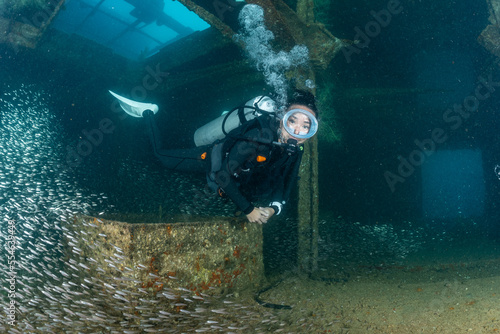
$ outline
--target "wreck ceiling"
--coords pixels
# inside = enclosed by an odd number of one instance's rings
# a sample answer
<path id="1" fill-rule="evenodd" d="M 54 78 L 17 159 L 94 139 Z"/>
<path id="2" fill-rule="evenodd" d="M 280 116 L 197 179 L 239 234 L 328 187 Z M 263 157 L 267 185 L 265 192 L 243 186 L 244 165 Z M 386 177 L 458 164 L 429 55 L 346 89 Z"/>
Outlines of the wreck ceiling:
<path id="1" fill-rule="evenodd" d="M 57 0 L 50 1 L 27 0 L 20 2 L 11 2 L 15 8 L 7 8 L 8 2 L 0 3 L 0 29 L 6 33 L 0 34 L 0 43 L 22 54 L 34 50 L 35 56 L 39 56 L 54 62 L 72 64 L 74 71 L 95 71 L 98 75 L 105 71 L 117 78 L 128 80 L 132 83 L 145 74 L 132 75 L 138 68 L 143 70 L 146 64 L 162 63 L 162 70 L 171 73 L 171 85 L 180 87 L 187 82 L 211 75 L 211 66 L 218 71 L 226 65 L 230 72 L 251 77 L 255 82 L 256 76 L 242 57 L 225 57 L 220 55 L 238 54 L 238 46 L 232 38 L 238 30 L 237 16 L 240 8 L 247 3 L 255 3 L 266 8 L 266 25 L 276 34 L 280 49 L 288 49 L 297 44 L 305 44 L 309 48 L 311 61 L 315 69 L 325 69 L 344 44 L 352 42 L 338 39 L 327 30 L 325 26 L 314 19 L 312 0 L 302 0 L 292 3 L 281 0 L 249 0 L 243 3 L 232 0 L 180 0 L 176 1 L 154 0 Z M 486 0 L 490 9 L 490 23 L 478 41 L 497 57 L 500 41 L 496 19 L 500 0 Z M 192 64 L 204 64 L 205 68 L 197 68 Z M 36 8 L 35 3 L 44 3 L 41 7 Z M 177 80 L 175 76 L 176 72 L 182 73 Z M 107 58 L 107 63 L 96 60 Z M 23 10 L 21 3 L 28 5 Z M 216 59 L 212 64 L 207 59 Z"/>
<path id="2" fill-rule="evenodd" d="M 18 4 L 9 8 L 8 3 L 0 4 L 0 26 L 5 32 L 0 38 L 0 42 L 15 48 L 30 48 L 35 49 L 44 38 L 48 30 L 54 30 L 63 34 L 80 36 L 105 48 L 111 49 L 113 53 L 134 61 L 142 61 L 163 50 L 168 54 L 168 49 L 176 49 L 176 41 L 191 40 L 197 45 L 201 37 L 211 38 L 211 42 L 205 43 L 202 53 L 206 54 L 228 43 L 233 43 L 232 37 L 237 29 L 237 14 L 245 2 L 237 2 L 233 0 L 181 0 L 177 1 L 151 0 L 92 0 L 52 1 L 36 10 L 36 0 L 26 1 L 26 9 Z M 246 3 L 257 3 L 267 9 L 266 18 L 281 45 L 290 46 L 303 41 L 312 51 L 313 64 L 325 68 L 340 47 L 340 42 L 321 25 L 315 22 L 307 22 L 307 9 L 297 13 L 289 8 L 282 0 L 251 0 Z M 206 29 L 217 30 L 223 37 L 211 33 L 199 35 Z M 175 63 L 181 62 L 186 56 L 181 53 Z M 193 49 L 200 50 L 194 45 Z M 312 12 L 312 3 L 309 11 Z"/>

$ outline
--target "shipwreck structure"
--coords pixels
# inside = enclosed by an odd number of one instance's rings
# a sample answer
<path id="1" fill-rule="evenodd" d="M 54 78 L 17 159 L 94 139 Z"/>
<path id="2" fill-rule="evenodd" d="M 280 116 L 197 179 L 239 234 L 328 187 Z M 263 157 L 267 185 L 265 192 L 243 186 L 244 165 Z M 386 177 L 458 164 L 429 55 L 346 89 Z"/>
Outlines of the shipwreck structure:
<path id="1" fill-rule="evenodd" d="M 496 0 L 486 0 L 490 14 L 489 23 L 478 38 L 478 42 L 482 45 L 490 52 L 497 57 L 500 57 L 500 1 Z"/>
<path id="2" fill-rule="evenodd" d="M 85 284 L 84 279 L 90 277 L 97 278 L 102 277 L 106 282 L 111 276 L 116 281 L 123 283 L 130 289 L 138 287 L 143 293 L 153 295 L 169 291 L 189 291 L 197 295 L 224 295 L 235 291 L 252 293 L 265 283 L 262 246 L 262 227 L 256 224 L 250 224 L 237 219 L 225 219 L 217 218 L 210 220 L 189 222 L 143 224 L 131 224 L 83 216 L 74 217 L 65 241 L 66 246 L 65 253 L 68 258 L 79 259 L 67 263 L 66 272 L 72 272 L 72 263 L 79 262 L 80 270 L 85 270 L 79 283 Z"/>
<path id="3" fill-rule="evenodd" d="M 104 75 L 119 78 L 125 86 L 128 81 L 131 87 L 144 78 L 139 69 L 146 65 L 162 73 L 169 73 L 168 86 L 158 79 L 157 94 L 167 94 L 217 73 L 227 77 L 235 89 L 243 83 L 261 82 L 261 74 L 252 69 L 248 61 L 230 61 L 207 68 L 178 71 L 184 64 L 196 62 L 217 51 L 244 46 L 232 38 L 238 30 L 237 14 L 245 3 L 228 1 L 179 0 L 182 4 L 209 24 L 211 28 L 196 32 L 169 15 L 151 10 L 146 6 L 146 2 L 126 0 L 134 9 L 129 13 L 134 19 L 107 44 L 112 45 L 116 40 L 130 32 L 139 31 L 137 26 L 154 23 L 166 26 L 178 34 L 174 39 L 157 50 L 156 54 L 138 63 L 120 58 L 106 47 L 77 36 L 78 29 L 95 16 L 103 12 L 107 0 L 102 0 L 89 11 L 70 37 L 56 29 L 51 29 L 54 19 L 69 6 L 64 0 L 44 2 L 29 0 L 13 4 L 5 3 L 1 9 L 0 26 L 5 33 L 1 35 L 0 42 L 18 52 L 35 52 L 49 61 L 60 63 L 62 61 L 72 64 L 74 71 L 95 71 L 95 80 Z M 246 3 L 254 3 L 265 9 L 266 26 L 275 34 L 275 47 L 280 50 L 286 50 L 300 44 L 308 46 L 311 65 L 303 74 L 304 69 L 296 69 L 289 77 L 303 76 L 314 79 L 315 71 L 325 69 L 336 54 L 342 47 L 344 42 L 334 36 L 314 18 L 314 5 L 312 0 L 299 0 L 294 11 L 282 0 L 251 0 Z M 316 269 L 318 222 L 318 157 L 317 140 L 308 141 L 301 171 L 298 206 L 299 229 L 297 233 L 299 237 L 298 264 L 308 273 Z M 88 66 L 90 60 L 82 58 L 89 50 L 95 54 L 101 54 L 105 60 L 94 66 Z M 69 37 L 73 49 L 68 52 Z M 154 6 L 161 6 L 163 1 L 156 1 Z M 81 85 L 92 85 L 87 82 Z"/>

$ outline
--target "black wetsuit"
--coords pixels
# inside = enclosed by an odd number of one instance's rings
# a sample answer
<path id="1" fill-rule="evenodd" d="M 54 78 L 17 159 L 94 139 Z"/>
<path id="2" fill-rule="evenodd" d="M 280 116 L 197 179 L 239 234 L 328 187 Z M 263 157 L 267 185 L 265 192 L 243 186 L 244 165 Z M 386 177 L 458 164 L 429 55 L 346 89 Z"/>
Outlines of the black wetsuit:
<path id="1" fill-rule="evenodd" d="M 288 200 L 292 187 L 296 182 L 304 146 L 282 146 L 272 143 L 278 141 L 278 131 L 279 123 L 272 117 L 265 114 L 246 123 L 230 132 L 224 139 L 211 145 L 183 150 L 167 150 L 161 149 L 161 143 L 160 134 L 154 121 L 152 112 L 146 112 L 144 116 L 149 125 L 149 133 L 156 155 L 167 168 L 176 170 L 207 173 L 208 184 L 214 190 L 218 190 L 232 200 L 243 213 L 248 214 L 254 209 L 252 201 L 265 198 L 271 201 L 269 206 L 274 208 L 275 214 L 279 214 L 282 206 Z M 201 158 L 204 152 L 210 154 L 205 159 Z"/>
<path id="2" fill-rule="evenodd" d="M 204 146 L 188 149 L 162 149 L 162 137 L 154 119 L 154 115 L 152 111 L 146 110 L 143 115 L 147 123 L 149 136 L 152 143 L 155 155 L 168 169 L 192 172 L 200 172 L 205 173 L 207 170 L 207 161 L 201 157 L 203 153 L 210 149 L 210 146 Z"/>

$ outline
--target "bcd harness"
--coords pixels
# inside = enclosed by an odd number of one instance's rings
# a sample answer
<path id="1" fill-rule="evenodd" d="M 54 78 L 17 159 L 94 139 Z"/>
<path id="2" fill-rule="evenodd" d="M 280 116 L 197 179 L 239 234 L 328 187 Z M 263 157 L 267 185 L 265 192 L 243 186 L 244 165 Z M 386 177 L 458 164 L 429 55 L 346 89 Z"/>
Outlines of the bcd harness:
<path id="1" fill-rule="evenodd" d="M 274 136 L 275 130 L 271 127 L 266 125 L 276 121 L 275 117 L 266 113 L 251 120 L 246 120 L 237 128 L 228 133 L 224 139 L 216 141 L 212 147 L 210 157 L 209 171 L 207 173 L 207 182 L 209 187 L 220 196 L 224 196 L 224 192 L 217 180 L 217 173 L 224 169 L 223 164 L 232 149 L 237 142 L 247 142 L 255 145 L 255 149 L 263 145 L 269 147 L 268 154 L 261 155 L 257 154 L 253 159 L 245 161 L 245 164 L 240 165 L 241 171 L 233 173 L 230 177 L 238 179 L 241 173 L 251 173 L 254 169 L 265 165 L 270 162 L 269 158 L 273 150 L 277 146 L 281 147 L 286 153 L 281 157 L 272 163 L 272 167 L 282 169 L 275 184 L 283 190 L 281 202 L 276 201 L 272 202 L 269 206 L 275 207 L 275 214 L 278 215 L 281 211 L 283 205 L 291 192 L 293 182 L 292 178 L 297 175 L 303 150 L 303 146 L 292 140 L 287 143 L 280 143 L 274 140 Z M 254 129 L 258 130 L 259 136 L 251 136 L 247 133 Z M 271 131 L 270 136 L 262 136 L 263 131 Z M 299 155 L 294 159 L 292 156 Z M 231 112 L 238 109 L 234 108 Z"/>

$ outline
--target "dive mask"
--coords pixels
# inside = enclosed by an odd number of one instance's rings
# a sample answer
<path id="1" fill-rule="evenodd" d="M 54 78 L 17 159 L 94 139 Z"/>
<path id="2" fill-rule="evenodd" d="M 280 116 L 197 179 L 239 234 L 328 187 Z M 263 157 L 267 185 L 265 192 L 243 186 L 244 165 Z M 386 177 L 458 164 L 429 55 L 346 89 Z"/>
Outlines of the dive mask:
<path id="1" fill-rule="evenodd" d="M 318 122 L 315 116 L 310 112 L 306 110 L 297 108 L 289 111 L 284 115 L 283 120 L 283 124 L 284 128 L 289 134 L 295 138 L 302 139 L 307 139 L 313 137 L 317 133 L 318 127 Z M 295 133 L 296 129 L 294 126 L 300 128 L 298 134 Z M 308 126 L 308 129 L 303 129 L 303 126 Z M 305 115 L 306 117 L 302 116 Z"/>

